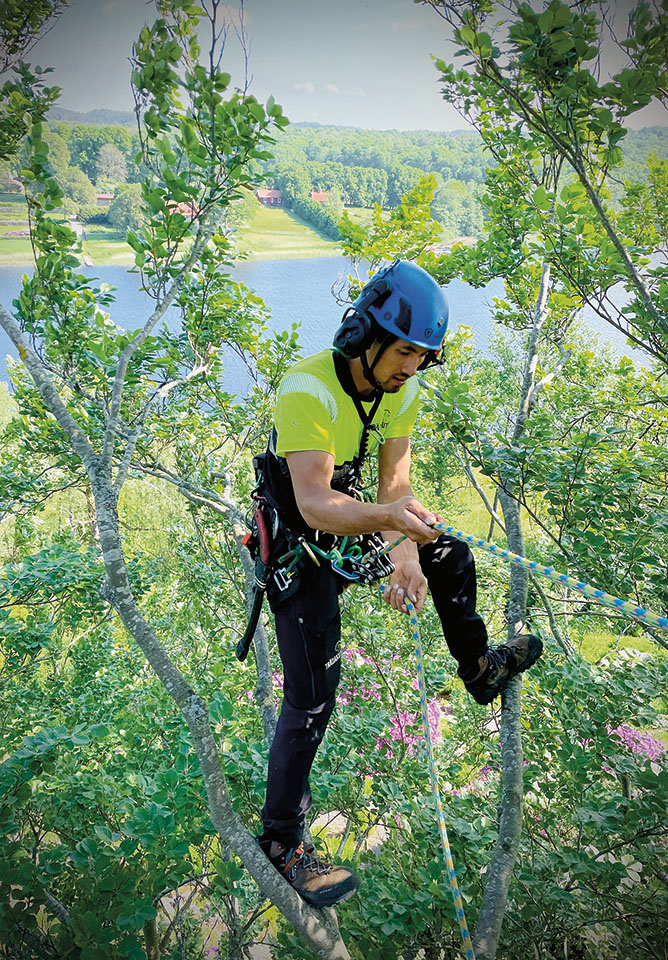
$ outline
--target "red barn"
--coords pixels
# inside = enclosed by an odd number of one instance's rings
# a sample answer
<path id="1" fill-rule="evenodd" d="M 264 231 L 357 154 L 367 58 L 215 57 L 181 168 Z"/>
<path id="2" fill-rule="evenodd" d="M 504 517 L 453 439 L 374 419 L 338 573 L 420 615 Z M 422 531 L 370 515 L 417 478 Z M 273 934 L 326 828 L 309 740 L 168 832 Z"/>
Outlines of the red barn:
<path id="1" fill-rule="evenodd" d="M 279 190 L 271 188 L 258 188 L 255 192 L 255 194 L 260 203 L 265 206 L 282 206 L 282 192 Z"/>

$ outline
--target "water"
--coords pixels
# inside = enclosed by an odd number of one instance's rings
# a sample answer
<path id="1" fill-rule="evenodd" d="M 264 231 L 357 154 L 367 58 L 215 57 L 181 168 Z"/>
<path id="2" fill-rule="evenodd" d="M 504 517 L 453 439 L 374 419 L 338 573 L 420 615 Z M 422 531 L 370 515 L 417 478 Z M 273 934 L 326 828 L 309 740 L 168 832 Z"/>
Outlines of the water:
<path id="1" fill-rule="evenodd" d="M 343 312 L 331 292 L 332 285 L 349 271 L 348 260 L 343 257 L 254 261 L 238 264 L 233 275 L 263 298 L 271 313 L 270 325 L 277 331 L 288 330 L 295 321 L 300 324 L 299 338 L 305 355 L 324 348 L 330 344 Z M 471 328 L 476 346 L 486 354 L 492 333 L 491 306 L 494 298 L 503 296 L 503 282 L 499 279 L 478 290 L 456 279 L 446 286 L 451 322 L 465 324 Z M 89 275 L 116 287 L 116 301 L 110 309 L 112 319 L 118 326 L 128 329 L 139 327 L 151 312 L 153 303 L 138 287 L 139 277 L 120 265 L 84 268 Z M 0 303 L 11 311 L 11 302 L 18 295 L 25 267 L 0 266 Z M 641 359 L 642 354 L 628 347 L 624 337 L 595 315 L 591 315 L 587 321 L 602 340 L 611 343 L 618 353 Z M 240 362 L 232 357 L 226 367 L 225 388 L 233 392 L 244 392 L 244 374 Z M 17 356 L 16 352 L 4 331 L 0 329 L 0 379 L 7 381 L 6 355 Z M 171 328 L 179 324 L 179 314 L 174 308 L 165 316 Z"/>

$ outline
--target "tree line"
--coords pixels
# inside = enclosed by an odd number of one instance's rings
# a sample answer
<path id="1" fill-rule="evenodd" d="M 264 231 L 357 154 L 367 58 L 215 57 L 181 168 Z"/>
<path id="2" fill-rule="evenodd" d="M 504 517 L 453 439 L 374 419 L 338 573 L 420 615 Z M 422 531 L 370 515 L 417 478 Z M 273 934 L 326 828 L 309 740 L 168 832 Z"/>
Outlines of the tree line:
<path id="1" fill-rule="evenodd" d="M 428 174 L 436 180 L 431 208 L 433 218 L 440 224 L 442 240 L 451 240 L 460 236 L 480 236 L 485 218 L 481 190 L 488 165 L 494 162 L 477 131 L 449 133 L 426 131 L 379 131 L 301 124 L 290 125 L 272 149 L 272 158 L 256 162 L 267 183 L 282 191 L 285 205 L 328 236 L 339 238 L 337 223 L 344 206 L 371 208 L 376 204 L 387 210 L 398 206 L 402 197 Z M 58 122 L 50 123 L 51 158 L 65 195 L 65 207 L 88 223 L 110 224 L 122 231 L 139 226 L 140 211 L 138 185 L 145 173 L 138 162 L 139 135 L 130 125 Z M 622 197 L 624 178 L 643 183 L 648 177 L 647 159 L 653 155 L 664 156 L 668 153 L 668 132 L 663 126 L 628 132 L 619 178 L 610 185 L 611 198 L 618 200 Z M 115 192 L 119 197 L 111 209 L 94 206 L 97 192 Z M 311 199 L 311 191 L 325 191 L 330 195 L 324 205 Z M 4 165 L 6 172 L 18 173 L 17 162 Z"/>

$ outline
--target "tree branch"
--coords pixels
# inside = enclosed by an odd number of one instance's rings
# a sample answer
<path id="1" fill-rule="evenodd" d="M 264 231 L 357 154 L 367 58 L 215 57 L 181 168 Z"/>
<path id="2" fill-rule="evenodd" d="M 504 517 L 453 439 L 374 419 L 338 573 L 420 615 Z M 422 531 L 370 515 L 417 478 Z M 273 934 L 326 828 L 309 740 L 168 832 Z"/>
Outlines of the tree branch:
<path id="1" fill-rule="evenodd" d="M 142 433 L 149 412 L 154 403 L 159 399 L 164 399 L 174 388 L 187 384 L 203 373 L 207 373 L 210 368 L 209 363 L 202 363 L 195 368 L 185 377 L 164 384 L 156 390 L 146 403 L 139 417 L 138 423 L 130 433 L 124 454 L 113 485 L 115 491 L 118 496 L 125 480 L 139 439 Z"/>
<path id="2" fill-rule="evenodd" d="M 193 246 L 180 271 L 163 298 L 158 304 L 138 335 L 127 344 L 119 359 L 113 387 L 110 409 L 105 431 L 102 458 L 100 466 L 103 473 L 110 472 L 113 446 L 120 413 L 123 389 L 128 366 L 135 352 L 143 343 L 160 321 L 183 287 L 193 266 L 197 262 L 204 247 L 212 235 L 215 225 L 212 212 L 200 224 Z"/>
<path id="3" fill-rule="evenodd" d="M 67 436 L 73 448 L 84 464 L 89 475 L 94 463 L 95 455 L 86 436 L 68 410 L 58 393 L 53 383 L 44 370 L 43 365 L 26 339 L 18 323 L 0 303 L 0 324 L 18 351 L 20 357 L 31 376 L 47 407 Z"/>

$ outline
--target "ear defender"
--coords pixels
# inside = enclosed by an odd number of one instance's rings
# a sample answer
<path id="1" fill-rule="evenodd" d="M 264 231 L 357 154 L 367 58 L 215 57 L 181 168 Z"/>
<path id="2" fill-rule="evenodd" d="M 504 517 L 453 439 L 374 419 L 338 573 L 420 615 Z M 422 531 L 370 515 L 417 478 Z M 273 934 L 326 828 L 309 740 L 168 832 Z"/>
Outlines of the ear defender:
<path id="1" fill-rule="evenodd" d="M 368 316 L 357 312 L 355 308 L 351 307 L 345 313 L 341 323 L 333 338 L 333 348 L 347 359 L 359 358 L 371 345 L 373 341 L 372 323 Z"/>
<path id="2" fill-rule="evenodd" d="M 349 360 L 361 357 L 372 345 L 375 338 L 373 319 L 366 311 L 372 304 L 378 308 L 385 302 L 393 287 L 383 276 L 372 278 L 353 305 L 345 313 L 341 323 L 333 338 L 333 348 Z"/>

